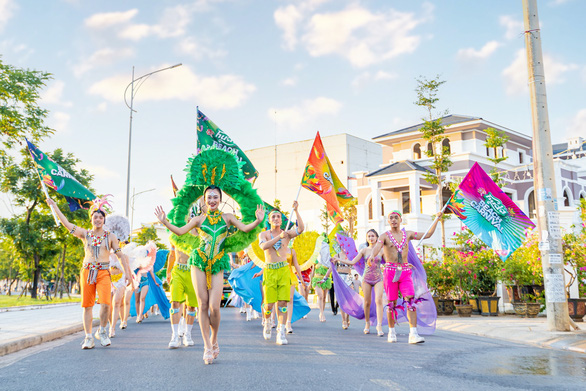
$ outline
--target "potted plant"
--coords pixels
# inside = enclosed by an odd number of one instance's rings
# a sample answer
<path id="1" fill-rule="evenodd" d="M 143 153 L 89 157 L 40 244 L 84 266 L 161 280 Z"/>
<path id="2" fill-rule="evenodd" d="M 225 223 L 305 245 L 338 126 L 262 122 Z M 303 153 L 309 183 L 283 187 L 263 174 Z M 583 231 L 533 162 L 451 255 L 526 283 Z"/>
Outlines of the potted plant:
<path id="1" fill-rule="evenodd" d="M 460 251 L 456 249 L 445 249 L 444 256 L 444 261 L 455 281 L 455 293 L 459 298 L 459 303 L 456 307 L 459 316 L 464 317 L 470 317 L 472 312 L 472 306 L 469 302 L 470 292 L 475 283 L 477 276 L 475 272 L 475 262 L 476 256 L 472 251 L 466 252 Z"/>
<path id="2" fill-rule="evenodd" d="M 566 285 L 566 292 L 568 299 L 568 306 L 570 317 L 575 321 L 581 322 L 586 314 L 586 200 L 582 198 L 580 206 L 582 222 L 582 226 L 579 233 L 568 233 L 563 236 L 563 242 L 564 260 L 566 265 L 565 269 L 570 275 L 569 281 Z M 579 298 L 570 298 L 570 287 L 574 282 L 578 282 Z"/>
<path id="3" fill-rule="evenodd" d="M 501 279 L 506 286 L 512 301 L 513 306 L 517 314 L 523 317 L 536 317 L 541 310 L 542 305 L 539 301 L 543 296 L 543 273 L 541 263 L 541 256 L 538 246 L 538 238 L 536 232 L 527 233 L 526 239 L 521 247 L 520 247 L 505 261 L 501 270 Z"/>
<path id="4" fill-rule="evenodd" d="M 455 281 L 447 265 L 434 257 L 434 258 L 423 263 L 427 276 L 428 287 L 433 294 L 436 305 L 438 315 L 451 315 L 454 310 L 454 302 L 452 295 L 455 285 Z"/>

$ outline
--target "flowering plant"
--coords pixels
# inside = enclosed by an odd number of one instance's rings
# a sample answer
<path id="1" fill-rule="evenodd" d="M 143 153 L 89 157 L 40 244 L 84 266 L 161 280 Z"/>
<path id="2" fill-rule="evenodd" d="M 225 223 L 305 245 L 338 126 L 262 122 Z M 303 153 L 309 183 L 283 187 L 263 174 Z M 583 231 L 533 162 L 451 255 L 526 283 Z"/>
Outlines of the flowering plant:
<path id="1" fill-rule="evenodd" d="M 455 287 L 455 279 L 446 263 L 437 258 L 436 250 L 432 249 L 432 259 L 423 263 L 427 276 L 427 282 L 431 291 L 441 299 L 449 299 Z"/>
<path id="2" fill-rule="evenodd" d="M 580 206 L 582 225 L 579 233 L 568 233 L 563 236 L 563 243 L 564 260 L 566 264 L 566 271 L 570 274 L 570 278 L 566 286 L 566 292 L 569 298 L 569 288 L 577 279 L 580 298 L 581 297 L 586 297 L 586 200 L 582 199 Z"/>

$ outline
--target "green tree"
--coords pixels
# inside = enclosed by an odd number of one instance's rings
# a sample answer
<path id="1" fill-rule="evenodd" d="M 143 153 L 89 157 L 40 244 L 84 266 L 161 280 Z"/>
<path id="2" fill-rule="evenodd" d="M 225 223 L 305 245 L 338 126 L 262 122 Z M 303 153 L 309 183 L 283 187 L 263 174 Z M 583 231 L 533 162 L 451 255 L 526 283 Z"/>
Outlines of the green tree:
<path id="1" fill-rule="evenodd" d="M 0 232 L 8 237 L 13 241 L 17 254 L 24 264 L 23 271 L 32 281 L 31 297 L 36 298 L 39 280 L 43 268 L 49 266 L 49 262 L 60 252 L 65 255 L 68 247 L 83 246 L 80 240 L 72 240 L 63 228 L 56 228 L 54 220 L 47 205 L 44 201 L 45 197 L 41 189 L 39 178 L 33 162 L 26 149 L 21 150 L 22 162 L 16 165 L 14 157 L 5 155 L 0 158 L 1 165 L 0 178 L 0 190 L 11 195 L 16 208 L 21 211 L 10 218 L 0 219 Z M 77 171 L 76 166 L 79 161 L 72 153 L 64 155 L 62 150 L 58 149 L 48 156 L 60 165 L 88 188 L 92 178 L 86 170 Z M 77 225 L 83 226 L 87 224 L 87 212 L 83 210 L 68 213 L 65 198 L 55 193 L 54 197 L 70 221 Z"/>
<path id="2" fill-rule="evenodd" d="M 438 205 L 436 205 L 438 213 L 443 206 L 443 198 L 442 193 L 444 186 L 442 178 L 442 173 L 447 172 L 452 163 L 450 157 L 451 153 L 449 147 L 442 144 L 445 138 L 445 126 L 442 125 L 442 116 L 447 114 L 447 111 L 440 113 L 435 112 L 437 102 L 439 101 L 438 94 L 439 88 L 446 82 L 440 80 L 439 75 L 430 80 L 423 77 L 416 79 L 417 83 L 416 94 L 417 92 L 417 100 L 415 104 L 423 108 L 427 111 L 427 115 L 422 118 L 424 124 L 420 129 L 422 136 L 432 147 L 425 150 L 428 157 L 432 158 L 432 163 L 430 167 L 433 171 L 424 175 L 426 181 L 437 186 L 437 191 Z M 441 220 L 441 226 L 442 246 L 446 246 L 444 217 Z"/>
<path id="3" fill-rule="evenodd" d="M 156 227 L 153 225 L 149 226 L 143 226 L 139 232 L 134 240 L 138 245 L 144 245 L 151 240 L 154 241 L 158 249 L 167 249 L 166 245 L 160 242 L 157 232 Z"/>
<path id="4" fill-rule="evenodd" d="M 11 295 L 12 286 L 19 278 L 21 274 L 18 256 L 16 250 L 12 241 L 5 237 L 0 239 L 0 280 L 6 280 L 7 295 Z"/>
<path id="5" fill-rule="evenodd" d="M 328 234 L 329 232 L 329 227 L 331 222 L 330 217 L 328 213 L 327 206 L 325 203 L 323 207 L 320 211 L 320 212 L 319 216 L 322 227 L 323 228 L 325 233 Z"/>
<path id="6" fill-rule="evenodd" d="M 52 77 L 50 73 L 38 71 L 21 69 L 3 63 L 0 57 L 0 140 L 4 147 L 0 151 L 0 157 L 6 155 L 8 150 L 12 149 L 15 145 L 23 142 L 25 136 L 33 142 L 37 142 L 55 131 L 43 123 L 49 111 L 39 108 L 38 102 L 41 90 Z"/>
<path id="7" fill-rule="evenodd" d="M 499 131 L 493 128 L 487 128 L 486 130 L 487 136 L 486 141 L 484 144 L 486 148 L 491 148 L 494 153 L 494 157 L 488 157 L 488 160 L 495 164 L 490 173 L 491 177 L 500 188 L 505 184 L 503 178 L 503 172 L 499 172 L 497 166 L 500 163 L 506 161 L 508 157 L 506 156 L 505 151 L 505 145 L 509 138 L 504 131 Z M 500 152 L 500 158 L 499 155 L 499 150 Z"/>

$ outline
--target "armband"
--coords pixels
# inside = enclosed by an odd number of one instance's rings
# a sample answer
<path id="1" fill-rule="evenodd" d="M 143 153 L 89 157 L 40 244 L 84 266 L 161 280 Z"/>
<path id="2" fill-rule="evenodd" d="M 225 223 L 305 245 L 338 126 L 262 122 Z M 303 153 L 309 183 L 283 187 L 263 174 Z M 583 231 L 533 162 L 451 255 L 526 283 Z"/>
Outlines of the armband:
<path id="1" fill-rule="evenodd" d="M 297 235 L 299 235 L 300 234 L 298 230 L 298 228 L 296 225 L 295 230 Z"/>
<path id="2" fill-rule="evenodd" d="M 68 232 L 71 234 L 72 234 L 76 231 L 77 227 L 76 225 L 73 225 L 72 229 Z"/>
<path id="3" fill-rule="evenodd" d="M 115 250 L 114 251 L 115 254 L 121 252 L 122 249 L 119 247 Z"/>

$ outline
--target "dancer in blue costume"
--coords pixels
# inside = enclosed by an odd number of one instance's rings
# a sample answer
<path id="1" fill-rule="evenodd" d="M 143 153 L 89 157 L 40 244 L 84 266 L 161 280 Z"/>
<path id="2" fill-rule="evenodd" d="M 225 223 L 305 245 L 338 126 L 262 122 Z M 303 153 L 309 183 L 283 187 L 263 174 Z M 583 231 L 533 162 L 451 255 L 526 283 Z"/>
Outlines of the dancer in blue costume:
<path id="1" fill-rule="evenodd" d="M 195 285 L 198 303 L 200 309 L 199 322 L 204 344 L 204 352 L 203 359 L 205 364 L 211 364 L 219 355 L 218 333 L 220 322 L 220 306 L 223 288 L 223 271 L 230 269 L 228 253 L 242 250 L 248 246 L 260 230 L 257 226 L 264 220 L 264 210 L 262 201 L 242 175 L 241 164 L 234 154 L 218 149 L 211 148 L 203 151 L 189 160 L 185 184 L 173 200 L 174 208 L 169 214 L 169 222 L 162 207 L 156 207 L 155 214 L 159 221 L 174 233 L 171 237 L 171 241 L 179 250 L 191 254 L 189 261 L 191 268 L 192 281 Z M 222 189 L 241 206 L 242 221 L 229 213 L 222 213 L 219 208 L 222 201 Z M 192 204 L 203 196 L 206 207 L 205 213 L 194 217 L 185 225 L 184 222 Z M 228 226 L 233 226 L 237 229 L 236 233 L 229 235 Z M 195 228 L 199 231 L 197 237 L 188 233 Z"/>

